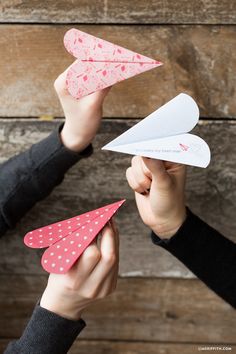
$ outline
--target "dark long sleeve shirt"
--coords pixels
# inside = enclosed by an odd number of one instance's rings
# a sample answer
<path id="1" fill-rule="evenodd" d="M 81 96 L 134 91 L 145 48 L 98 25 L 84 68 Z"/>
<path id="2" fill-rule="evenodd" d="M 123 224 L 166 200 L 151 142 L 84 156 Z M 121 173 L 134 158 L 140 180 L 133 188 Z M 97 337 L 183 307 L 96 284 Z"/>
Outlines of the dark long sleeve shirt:
<path id="1" fill-rule="evenodd" d="M 23 215 L 35 205 L 39 201 L 48 196 L 55 186 L 61 183 L 67 170 L 82 158 L 89 156 L 92 152 L 92 145 L 88 146 L 82 153 L 76 153 L 66 148 L 62 143 L 60 139 L 60 128 L 49 136 L 38 143 L 34 144 L 30 149 L 12 158 L 0 165 L 0 237 L 9 229 L 13 228 Z M 37 305 L 28 324 L 25 329 L 20 339 L 10 343 L 4 353 L 7 354 L 62 354 L 67 353 L 73 342 L 85 325 L 83 320 L 76 321 L 68 320 Z"/>
<path id="2" fill-rule="evenodd" d="M 27 325 L 20 339 L 15 341 L 10 342 L 7 348 L 4 352 L 4 354 L 63 354 L 67 353 L 78 335 L 85 326 L 85 322 L 81 319 L 77 321 L 68 320 L 37 305 L 35 308 L 30 320 Z"/>
<path id="3" fill-rule="evenodd" d="M 92 152 L 92 146 L 90 145 L 81 153 L 74 152 L 66 148 L 62 143 L 60 139 L 60 133 L 62 126 L 59 129 L 38 143 L 34 144 L 31 148 L 21 154 L 17 155 L 0 165 L 0 236 L 4 234 L 9 228 L 13 228 L 20 219 L 29 210 L 39 201 L 43 199 L 50 194 L 54 187 L 61 183 L 67 170 L 80 160 L 81 158 L 89 156 Z"/>
<path id="4" fill-rule="evenodd" d="M 183 263 L 188 268 L 212 290 L 235 308 L 236 308 L 236 244 L 225 237 L 194 214 L 188 209 L 187 212 L 187 218 L 176 234 L 169 239 L 160 239 L 156 234 L 152 233 L 151 237 L 154 244 L 160 246 L 168 251 Z"/>

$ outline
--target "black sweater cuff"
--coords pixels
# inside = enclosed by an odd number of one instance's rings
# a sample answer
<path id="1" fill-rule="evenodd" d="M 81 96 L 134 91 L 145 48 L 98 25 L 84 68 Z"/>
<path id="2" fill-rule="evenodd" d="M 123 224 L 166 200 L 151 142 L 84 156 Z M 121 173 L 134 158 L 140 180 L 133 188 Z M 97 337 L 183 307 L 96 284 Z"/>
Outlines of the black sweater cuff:
<path id="1" fill-rule="evenodd" d="M 10 343 L 4 353 L 5 354 L 63 354 L 67 353 L 76 338 L 85 326 L 85 322 L 81 319 L 77 321 L 74 321 L 66 319 L 37 305 L 35 308 L 31 318 L 23 334 L 19 340 Z"/>
<path id="2" fill-rule="evenodd" d="M 194 222 L 195 217 L 196 217 L 200 220 L 198 217 L 193 214 L 189 208 L 186 208 L 186 218 L 184 222 L 180 227 L 176 233 L 170 238 L 169 239 L 161 238 L 156 234 L 152 231 L 151 236 L 152 242 L 157 245 L 169 250 L 169 245 L 171 248 L 172 244 L 175 249 L 175 244 L 177 240 L 177 247 L 182 246 L 182 242 L 179 242 L 179 236 L 181 239 L 180 241 L 182 240 L 183 236 L 181 235 L 187 235 L 190 230 L 192 233 L 192 229 Z"/>

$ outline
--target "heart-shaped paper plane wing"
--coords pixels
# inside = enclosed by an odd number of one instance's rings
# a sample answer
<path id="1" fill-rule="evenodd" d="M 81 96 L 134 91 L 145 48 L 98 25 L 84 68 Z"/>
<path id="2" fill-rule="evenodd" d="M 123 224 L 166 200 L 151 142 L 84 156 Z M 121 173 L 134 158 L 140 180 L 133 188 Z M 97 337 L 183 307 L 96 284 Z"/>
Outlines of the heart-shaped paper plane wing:
<path id="1" fill-rule="evenodd" d="M 64 35 L 64 45 L 68 52 L 77 58 L 68 71 L 67 76 L 67 87 L 70 94 L 77 99 L 96 91 L 115 84 L 116 83 L 134 76 L 146 71 L 162 65 L 162 63 L 114 44 L 91 35 L 75 29 L 71 29 Z"/>
<path id="2" fill-rule="evenodd" d="M 192 134 L 187 134 L 197 123 L 199 119 L 199 110 L 197 104 L 189 95 L 181 93 L 137 124 L 103 147 L 102 149 L 137 155 L 190 165 L 200 167 L 207 167 L 210 161 L 210 149 L 204 140 L 197 136 Z"/>
<path id="3" fill-rule="evenodd" d="M 75 217 L 46 226 L 27 233 L 24 238 L 24 242 L 28 247 L 35 248 L 40 248 L 49 247 L 44 253 L 42 257 L 41 263 L 44 269 L 49 273 L 64 274 L 70 269 L 84 251 L 95 238 L 124 202 L 124 200 L 120 201 Z"/>

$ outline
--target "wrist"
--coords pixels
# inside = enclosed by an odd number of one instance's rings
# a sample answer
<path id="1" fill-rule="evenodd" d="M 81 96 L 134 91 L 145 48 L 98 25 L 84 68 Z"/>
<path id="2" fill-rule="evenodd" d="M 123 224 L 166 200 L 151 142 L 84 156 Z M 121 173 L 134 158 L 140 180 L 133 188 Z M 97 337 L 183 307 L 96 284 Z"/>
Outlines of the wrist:
<path id="1" fill-rule="evenodd" d="M 40 306 L 45 309 L 58 315 L 69 320 L 73 320 L 75 321 L 80 320 L 83 309 L 79 307 L 67 296 L 57 294 L 55 291 L 51 291 L 50 289 L 46 288 L 43 294 L 40 302 Z"/>
<path id="2" fill-rule="evenodd" d="M 60 135 L 61 140 L 63 145 L 70 150 L 76 152 L 81 152 L 86 149 L 91 142 L 92 138 L 90 137 L 81 136 L 80 134 L 77 134 L 65 123 L 61 132 Z"/>
<path id="3" fill-rule="evenodd" d="M 169 218 L 163 222 L 162 223 L 159 219 L 155 226 L 151 227 L 152 231 L 161 238 L 170 238 L 177 233 L 180 228 L 186 219 L 187 215 L 186 207 L 185 206 L 174 216 Z"/>

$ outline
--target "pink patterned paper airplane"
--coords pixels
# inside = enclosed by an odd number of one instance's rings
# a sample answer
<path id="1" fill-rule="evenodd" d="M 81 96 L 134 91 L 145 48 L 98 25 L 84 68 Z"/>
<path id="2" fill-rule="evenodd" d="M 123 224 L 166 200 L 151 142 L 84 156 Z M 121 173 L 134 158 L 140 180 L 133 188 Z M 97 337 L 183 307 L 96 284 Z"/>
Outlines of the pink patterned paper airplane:
<path id="1" fill-rule="evenodd" d="M 49 247 L 44 253 L 41 260 L 42 267 L 49 273 L 64 274 L 69 270 L 85 250 L 96 237 L 125 201 L 125 199 L 117 202 L 72 218 L 39 228 L 26 234 L 24 240 L 25 245 L 31 248 L 44 248 Z"/>
<path id="2" fill-rule="evenodd" d="M 71 29 L 64 35 L 64 45 L 68 52 L 77 58 L 70 68 L 67 74 L 67 87 L 70 94 L 77 99 L 99 90 L 136 75 L 162 65 L 162 63 L 114 44 L 91 35 L 75 29 Z"/>

